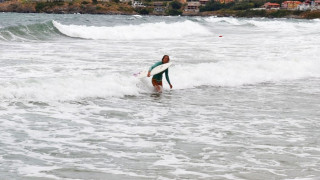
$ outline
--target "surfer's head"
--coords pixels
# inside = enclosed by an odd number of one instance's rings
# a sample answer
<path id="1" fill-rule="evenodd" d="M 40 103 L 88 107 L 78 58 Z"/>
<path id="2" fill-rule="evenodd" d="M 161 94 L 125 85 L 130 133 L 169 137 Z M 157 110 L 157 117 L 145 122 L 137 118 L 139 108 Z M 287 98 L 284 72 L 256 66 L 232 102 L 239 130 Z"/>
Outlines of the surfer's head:
<path id="1" fill-rule="evenodd" d="M 169 56 L 168 55 L 164 55 L 162 59 L 162 63 L 164 64 L 169 62 L 170 60 Z"/>

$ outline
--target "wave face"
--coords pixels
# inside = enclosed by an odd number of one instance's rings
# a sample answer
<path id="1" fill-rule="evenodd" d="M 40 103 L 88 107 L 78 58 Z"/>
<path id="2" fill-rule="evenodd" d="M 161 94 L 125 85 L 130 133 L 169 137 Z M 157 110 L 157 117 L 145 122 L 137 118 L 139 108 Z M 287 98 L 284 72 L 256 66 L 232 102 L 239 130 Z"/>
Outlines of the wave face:
<path id="1" fill-rule="evenodd" d="M 80 25 L 65 25 L 60 23 L 56 21 L 53 21 L 53 25 L 63 34 L 67 36 L 72 37 L 87 39 L 91 39 L 120 40 L 128 40 L 143 39 L 147 40 L 152 39 L 179 39 L 194 35 L 203 36 L 210 35 L 210 32 L 203 26 L 195 22 L 187 20 L 182 22 L 168 23 L 164 22 L 150 23 L 145 23 L 137 25 L 125 25 L 109 27 L 103 27 Z"/>
<path id="2" fill-rule="evenodd" d="M 1 28 L 0 29 L 0 40 L 9 41 L 16 41 L 35 40 L 47 40 L 51 38 L 56 36 L 60 36 L 59 30 L 58 32 L 56 28 L 55 29 L 51 21 L 47 21 L 49 22 L 24 25 L 12 26 Z"/>
<path id="3" fill-rule="evenodd" d="M 224 17 L 220 18 L 216 17 L 208 17 L 206 18 L 198 18 L 176 22 L 172 21 L 166 22 L 166 21 L 143 23 L 133 25 L 129 24 L 105 25 L 100 26 L 94 25 L 74 25 L 70 23 L 62 23 L 58 20 L 49 20 L 42 23 L 36 23 L 32 24 L 0 27 L 0 40 L 9 41 L 43 40 L 48 40 L 67 36 L 67 37 L 87 39 L 98 40 L 146 40 L 177 39 L 184 39 L 190 37 L 207 37 L 215 34 L 206 26 L 222 27 L 227 26 L 246 26 L 253 27 L 259 30 L 266 31 L 274 31 L 288 33 L 288 32 L 293 33 L 299 32 L 304 33 L 314 33 L 315 36 L 320 33 L 317 29 L 320 29 L 320 21 L 316 19 L 316 20 L 303 21 L 299 22 L 281 19 L 271 20 L 260 18 L 248 19 L 230 18 Z"/>

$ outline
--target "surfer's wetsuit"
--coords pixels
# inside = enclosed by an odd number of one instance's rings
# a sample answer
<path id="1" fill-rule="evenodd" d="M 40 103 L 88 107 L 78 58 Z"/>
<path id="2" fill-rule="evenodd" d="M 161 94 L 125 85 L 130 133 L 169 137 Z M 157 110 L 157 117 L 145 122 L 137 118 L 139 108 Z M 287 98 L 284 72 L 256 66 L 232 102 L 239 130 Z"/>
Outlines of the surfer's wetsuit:
<path id="1" fill-rule="evenodd" d="M 168 69 L 166 69 L 166 70 L 160 73 L 156 74 L 152 77 L 152 83 L 155 87 L 155 85 L 161 85 L 162 87 L 162 81 L 163 73 L 165 73 L 166 78 L 167 82 L 171 85 L 168 74 Z M 163 61 L 159 61 L 149 68 L 149 72 L 154 68 L 164 63 L 161 62 Z"/>

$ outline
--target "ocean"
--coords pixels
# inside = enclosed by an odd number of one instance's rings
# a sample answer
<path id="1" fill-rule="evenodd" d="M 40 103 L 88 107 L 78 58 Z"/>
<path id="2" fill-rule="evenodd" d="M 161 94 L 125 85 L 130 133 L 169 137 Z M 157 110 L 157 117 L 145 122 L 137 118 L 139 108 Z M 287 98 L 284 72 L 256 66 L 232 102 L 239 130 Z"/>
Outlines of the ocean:
<path id="1" fill-rule="evenodd" d="M 155 179 L 159 180 L 178 179 L 233 180 L 260 180 L 264 179 L 303 180 L 320 179 L 320 30 L 320 20 L 214 17 L 196 17 L 100 15 L 69 14 L 65 15 L 0 13 L 0 179 L 70 179 L 140 180 Z M 163 79 L 164 90 L 162 94 L 155 93 L 150 78 L 139 79 L 132 75 L 148 68 L 161 59 L 163 55 L 169 55 L 173 64 L 169 69 L 169 75 L 173 88 Z"/>

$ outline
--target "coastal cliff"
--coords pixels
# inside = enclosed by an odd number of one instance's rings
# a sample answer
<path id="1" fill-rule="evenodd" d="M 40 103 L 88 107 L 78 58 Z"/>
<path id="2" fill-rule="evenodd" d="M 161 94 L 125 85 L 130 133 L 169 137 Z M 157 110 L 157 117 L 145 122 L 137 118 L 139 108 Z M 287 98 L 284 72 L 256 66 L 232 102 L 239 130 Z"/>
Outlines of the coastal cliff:
<path id="1" fill-rule="evenodd" d="M 320 11 L 303 11 L 281 10 L 242 10 L 222 9 L 214 11 L 194 12 L 193 13 L 183 12 L 183 3 L 179 9 L 172 12 L 172 8 L 167 11 L 160 14 L 153 11 L 154 6 L 146 6 L 143 8 L 136 8 L 132 7 L 131 2 L 122 3 L 117 0 L 115 0 L 108 2 L 98 2 L 95 0 L 79 0 L 68 2 L 57 1 L 53 2 L 37 2 L 23 1 L 17 0 L 15 1 L 6 1 L 0 4 L 0 12 L 7 12 L 30 13 L 43 13 L 66 14 L 72 14 L 76 13 L 85 14 L 106 14 L 129 15 L 134 15 L 138 14 L 147 15 L 174 15 L 197 16 L 207 16 L 230 17 L 228 16 L 237 17 L 256 17 L 279 18 L 292 18 L 311 19 L 320 18 Z M 166 6 L 170 8 L 170 3 Z"/>
<path id="2" fill-rule="evenodd" d="M 131 15 L 138 14 L 132 6 L 127 3 L 107 2 L 103 2 L 95 3 L 87 1 L 83 1 L 61 2 L 33 2 L 11 1 L 7 1 L 0 4 L 0 12 L 7 12 L 30 13 L 44 13 L 67 14 L 79 13 L 84 14 L 116 14 Z"/>

